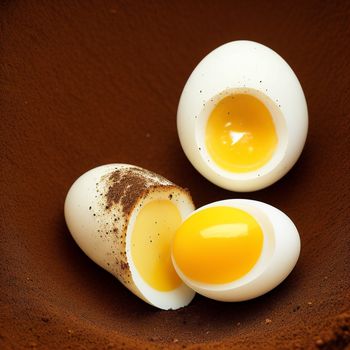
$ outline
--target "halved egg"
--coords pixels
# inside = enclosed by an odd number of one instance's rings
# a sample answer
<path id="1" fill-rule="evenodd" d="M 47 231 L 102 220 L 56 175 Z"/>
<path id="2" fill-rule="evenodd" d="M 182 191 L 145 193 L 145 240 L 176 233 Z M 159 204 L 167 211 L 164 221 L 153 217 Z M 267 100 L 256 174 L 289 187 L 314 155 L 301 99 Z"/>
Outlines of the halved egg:
<path id="1" fill-rule="evenodd" d="M 142 168 L 126 164 L 110 164 L 95 168 L 87 172 L 77 179 L 71 187 L 65 201 L 64 212 L 67 225 L 73 237 L 82 250 L 96 263 L 119 279 L 129 290 L 148 303 L 162 309 L 175 309 L 188 305 L 194 296 L 195 292 L 184 284 L 175 271 L 171 259 L 171 242 L 176 231 L 183 221 L 194 209 L 194 204 L 188 191 L 174 184 L 161 176 Z"/>
<path id="2" fill-rule="evenodd" d="M 308 125 L 308 113 L 305 97 L 301 86 L 293 71 L 284 59 L 268 47 L 252 41 L 234 41 L 221 46 L 210 53 L 195 67 L 184 88 L 179 103 L 177 115 L 177 123 L 178 133 L 183 150 L 192 164 L 202 175 L 215 184 L 228 190 L 241 191 L 253 191 L 269 186 L 286 174 L 299 158 L 306 140 Z"/>
<path id="3" fill-rule="evenodd" d="M 293 269 L 298 259 L 300 251 L 300 239 L 297 229 L 291 220 L 281 211 L 265 203 L 252 200 L 238 199 L 232 199 L 215 202 L 200 208 L 190 214 L 177 231 L 174 238 L 172 248 L 172 259 L 176 271 L 183 281 L 191 288 L 200 294 L 213 299 L 223 301 L 242 301 L 254 298 L 266 293 L 274 288 L 284 280 Z"/>

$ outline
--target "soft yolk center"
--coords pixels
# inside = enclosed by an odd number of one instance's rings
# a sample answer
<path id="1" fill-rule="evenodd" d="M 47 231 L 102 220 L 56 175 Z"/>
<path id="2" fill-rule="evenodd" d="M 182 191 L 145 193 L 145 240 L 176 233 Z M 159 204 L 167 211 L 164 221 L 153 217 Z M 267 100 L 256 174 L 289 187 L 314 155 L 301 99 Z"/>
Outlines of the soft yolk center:
<path id="1" fill-rule="evenodd" d="M 222 284 L 234 281 L 242 277 L 250 271 L 257 262 L 262 251 L 263 243 L 263 233 L 261 227 L 251 215 L 240 209 L 229 207 L 211 207 L 198 212 L 188 218 L 180 227 L 176 233 L 173 243 L 173 256 L 177 265 L 184 275 L 195 281 L 211 284 Z"/>
<path id="2" fill-rule="evenodd" d="M 222 168 L 231 172 L 247 172 L 256 170 L 266 164 L 272 157 L 277 145 L 278 140 L 272 117 L 268 109 L 260 100 L 253 96 L 248 94 L 235 94 L 223 98 L 215 107 L 209 117 L 206 128 L 206 135 L 205 139 L 207 151 L 215 163 Z"/>
<path id="3" fill-rule="evenodd" d="M 140 275 L 150 286 L 159 291 L 169 291 L 179 286 L 181 281 L 175 271 L 171 261 L 171 252 L 170 250 L 171 242 L 175 233 L 182 221 L 179 211 L 175 205 L 170 200 L 158 200 L 147 203 L 140 211 L 136 219 L 131 238 L 131 253 L 134 264 Z"/>

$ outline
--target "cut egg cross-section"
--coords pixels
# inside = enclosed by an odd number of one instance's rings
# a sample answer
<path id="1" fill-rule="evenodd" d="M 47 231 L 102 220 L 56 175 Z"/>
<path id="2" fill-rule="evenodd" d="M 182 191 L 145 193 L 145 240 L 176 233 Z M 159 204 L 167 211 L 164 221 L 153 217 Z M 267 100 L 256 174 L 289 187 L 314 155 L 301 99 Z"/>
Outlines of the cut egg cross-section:
<path id="1" fill-rule="evenodd" d="M 244 301 L 263 295 L 277 286 L 290 274 L 298 259 L 300 251 L 300 240 L 298 232 L 292 221 L 281 211 L 265 203 L 252 200 L 238 199 L 232 199 L 215 202 L 200 208 L 195 211 L 184 221 L 175 234 L 172 247 L 172 258 L 177 273 L 186 284 L 200 294 L 213 299 L 223 301 Z"/>
<path id="2" fill-rule="evenodd" d="M 75 241 L 80 247 L 93 261 L 112 274 L 132 292 L 139 297 L 150 304 L 162 309 L 176 309 L 187 305 L 193 299 L 195 292 L 184 284 L 175 271 L 171 259 L 171 242 L 175 233 L 185 218 L 195 209 L 189 192 L 177 186 L 161 176 L 142 168 L 126 164 L 111 164 L 98 167 L 87 172 L 77 179 L 70 189 L 66 197 L 64 211 L 67 225 Z"/>

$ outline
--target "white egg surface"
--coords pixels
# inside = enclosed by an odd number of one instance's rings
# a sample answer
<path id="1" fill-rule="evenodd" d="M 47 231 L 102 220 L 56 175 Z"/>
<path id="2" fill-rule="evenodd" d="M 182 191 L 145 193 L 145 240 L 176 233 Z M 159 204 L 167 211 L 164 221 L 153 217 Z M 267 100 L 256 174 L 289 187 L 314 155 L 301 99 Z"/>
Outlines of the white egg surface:
<path id="1" fill-rule="evenodd" d="M 185 220 L 178 230 L 173 240 L 172 257 L 175 269 L 184 282 L 198 293 L 210 298 L 221 301 L 245 301 L 263 295 L 279 285 L 292 271 L 298 259 L 300 252 L 300 239 L 297 229 L 291 220 L 284 213 L 272 206 L 265 203 L 252 200 L 238 199 L 231 199 L 211 203 L 196 210 Z"/>
<path id="2" fill-rule="evenodd" d="M 147 170 L 129 164 L 110 164 L 95 168 L 87 172 L 77 179 L 71 187 L 66 197 L 64 211 L 66 222 L 73 237 L 82 250 L 95 262 L 113 275 L 137 296 L 150 304 L 162 309 L 175 309 L 188 305 L 194 296 L 195 292 L 184 284 L 175 272 L 171 259 L 171 242 L 175 232 L 185 218 L 195 209 L 189 192 L 177 186 L 163 177 Z"/>
<path id="3" fill-rule="evenodd" d="M 190 76 L 183 90 L 179 103 L 177 115 L 177 123 L 178 133 L 183 150 L 192 164 L 202 175 L 215 184 L 226 189 L 240 192 L 258 190 L 271 185 L 287 173 L 299 158 L 306 140 L 308 125 L 308 113 L 305 97 L 301 86 L 293 71 L 284 59 L 268 47 L 252 41 L 234 41 L 221 46 L 210 53 L 199 63 Z"/>

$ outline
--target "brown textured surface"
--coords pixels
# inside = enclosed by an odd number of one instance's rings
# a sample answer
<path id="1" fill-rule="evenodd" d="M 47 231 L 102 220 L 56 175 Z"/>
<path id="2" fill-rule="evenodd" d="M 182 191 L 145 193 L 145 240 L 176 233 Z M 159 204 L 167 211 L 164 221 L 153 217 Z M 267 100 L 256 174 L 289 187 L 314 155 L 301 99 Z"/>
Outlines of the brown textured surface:
<path id="1" fill-rule="evenodd" d="M 1 38 L 0 107 L 1 129 L 0 344 L 0 348 L 126 348 L 191 348 L 272 349 L 300 348 L 341 349 L 349 345 L 349 190 L 349 46 L 349 1 L 308 2 L 216 1 L 138 1 L 97 1 L 33 2 L 16 1 L 1 5 Z M 269 294 L 253 301 L 236 304 L 217 303 L 198 296 L 188 308 L 171 312 L 156 310 L 135 297 L 114 278 L 94 264 L 79 250 L 68 233 L 63 217 L 63 202 L 67 190 L 77 176 L 96 165 L 113 162 L 125 162 L 138 165 L 161 174 L 178 184 L 189 188 L 197 205 L 237 196 L 214 186 L 201 177 L 191 166 L 181 150 L 176 133 L 175 114 L 180 93 L 189 74 L 203 56 L 222 43 L 241 38 L 256 40 L 274 48 L 292 65 L 301 81 L 308 101 L 310 116 L 310 130 L 306 147 L 300 160 L 289 174 L 273 186 L 257 193 L 238 195 L 265 201 L 285 211 L 299 227 L 302 240 L 302 253 L 297 267 L 285 282 Z"/>
<path id="2" fill-rule="evenodd" d="M 126 169 L 116 170 L 108 176 L 108 190 L 105 195 L 107 204 L 106 209 L 109 209 L 112 205 L 120 202 L 124 215 L 129 215 L 136 204 L 141 195 L 148 192 L 153 187 L 159 186 L 159 182 L 167 182 L 166 188 L 176 188 L 176 186 L 160 175 L 150 172 L 149 170 L 136 167 Z M 147 174 L 151 176 L 151 178 L 144 178 Z"/>

